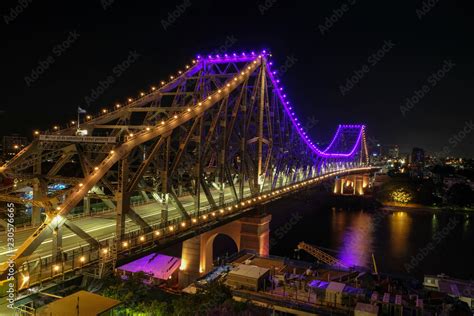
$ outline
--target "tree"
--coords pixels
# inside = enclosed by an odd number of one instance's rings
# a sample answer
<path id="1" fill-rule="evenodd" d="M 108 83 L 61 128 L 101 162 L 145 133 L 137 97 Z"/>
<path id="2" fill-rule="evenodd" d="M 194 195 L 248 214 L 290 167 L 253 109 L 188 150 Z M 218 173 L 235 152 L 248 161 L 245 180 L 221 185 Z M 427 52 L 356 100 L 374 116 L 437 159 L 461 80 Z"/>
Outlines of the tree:
<path id="1" fill-rule="evenodd" d="M 400 203 L 407 203 L 411 201 L 412 199 L 412 194 L 407 190 L 403 188 L 399 188 L 391 193 L 391 197 L 393 201 Z"/>
<path id="2" fill-rule="evenodd" d="M 114 276 L 108 279 L 107 280 L 104 289 L 101 294 L 121 301 L 123 303 L 118 308 L 119 312 L 124 315 L 170 315 L 170 307 L 167 302 L 170 301 L 171 295 L 164 292 L 155 285 L 147 283 L 148 277 L 145 273 L 136 273 L 123 280 L 120 276 Z"/>
<path id="3" fill-rule="evenodd" d="M 469 185 L 462 183 L 456 183 L 450 187 L 447 193 L 447 195 L 448 203 L 462 207 L 471 205 L 474 201 L 474 197 L 473 192 L 470 187 Z"/>

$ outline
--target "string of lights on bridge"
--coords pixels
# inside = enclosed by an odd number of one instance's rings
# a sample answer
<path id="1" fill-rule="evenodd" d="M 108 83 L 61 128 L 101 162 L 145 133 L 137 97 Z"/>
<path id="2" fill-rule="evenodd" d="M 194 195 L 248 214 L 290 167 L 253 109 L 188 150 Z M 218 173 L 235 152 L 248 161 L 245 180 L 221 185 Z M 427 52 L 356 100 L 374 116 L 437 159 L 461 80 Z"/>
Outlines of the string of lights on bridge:
<path id="1" fill-rule="evenodd" d="M 204 214 L 193 217 L 188 220 L 183 220 L 178 223 L 172 224 L 166 227 L 156 229 L 148 233 L 145 233 L 135 237 L 135 243 L 129 238 L 121 242 L 121 249 L 116 249 L 119 251 L 126 251 L 136 246 L 140 246 L 148 242 L 152 242 L 156 238 L 162 238 L 174 236 L 178 233 L 187 231 L 195 226 L 208 223 L 220 216 L 225 216 L 238 211 L 245 211 L 253 207 L 257 204 L 267 203 L 273 200 L 280 198 L 284 195 L 313 185 L 328 178 L 347 173 L 347 170 L 338 170 L 327 174 L 298 182 L 268 193 L 262 193 L 254 197 L 250 197 L 222 208 L 209 210 Z M 99 251 L 102 256 L 109 256 L 111 249 L 108 247 L 102 247 Z M 78 259 L 81 267 L 88 263 L 85 255 L 81 255 Z M 58 274 L 61 270 L 60 264 L 54 264 L 51 269 Z M 363 167 L 350 170 L 350 172 L 370 170 L 370 167 Z"/>
<path id="2" fill-rule="evenodd" d="M 228 54 L 204 57 L 198 56 L 192 61 L 193 66 L 185 65 L 186 72 L 179 71 L 177 76 L 170 76 L 170 81 L 161 81 L 161 87 L 171 84 L 196 67 L 205 63 L 236 62 L 250 62 L 242 71 L 225 82 L 223 86 L 188 108 L 182 113 L 177 113 L 167 119 L 162 121 L 156 126 L 146 127 L 142 130 L 135 133 L 129 133 L 126 142 L 157 129 L 164 125 L 173 123 L 182 115 L 192 115 L 192 111 L 204 105 L 208 108 L 214 104 L 215 100 L 227 95 L 248 76 L 253 73 L 258 65 L 262 64 L 267 65 L 268 75 L 272 83 L 274 90 L 283 106 L 294 127 L 308 147 L 320 156 L 338 158 L 351 157 L 363 137 L 365 142 L 364 125 L 342 125 L 338 128 L 350 128 L 361 129 L 353 150 L 348 153 L 327 153 L 317 148 L 302 127 L 291 106 L 277 76 L 277 72 L 270 69 L 273 63 L 265 58 L 267 56 L 272 57 L 264 50 L 257 55 L 254 51 L 249 54 L 243 53 L 240 56 L 236 54 Z M 214 219 L 216 216 L 250 208 L 256 204 L 265 203 L 270 200 L 277 198 L 287 193 L 315 183 L 326 178 L 344 173 L 344 170 L 339 170 L 278 189 L 272 192 L 260 194 L 216 210 L 211 210 L 207 213 L 176 224 L 171 224 L 165 228 L 157 229 L 150 233 L 157 237 L 162 236 L 164 237 Z M 100 116 L 93 117 L 89 114 L 85 117 L 87 121 L 121 110 L 125 107 L 130 107 L 152 94 L 160 91 L 152 85 L 150 93 L 140 92 L 139 98 L 135 100 L 128 98 L 128 103 L 123 107 L 120 103 L 116 104 L 114 110 L 102 109 Z M 100 175 L 95 173 L 112 161 L 111 157 L 116 157 L 116 150 L 111 150 L 109 156 L 98 166 L 93 167 L 91 174 L 73 189 L 79 195 L 90 190 L 84 184 L 87 180 L 91 180 Z M 52 218 L 48 218 L 47 223 L 61 218 L 60 211 L 69 206 L 64 204 L 56 207 L 58 214 Z M 138 237 L 139 242 L 144 243 L 149 240 L 148 235 L 144 234 Z M 122 250 L 130 247 L 131 240 L 126 240 L 122 242 Z M 104 255 L 109 254 L 110 248 L 103 248 L 99 251 Z M 86 257 L 82 255 L 79 259 L 81 265 L 86 264 Z M 57 273 L 61 270 L 60 265 L 55 265 L 51 268 Z M 52 129 L 57 133 L 61 128 L 56 125 Z M 34 135 L 40 135 L 41 131 L 34 131 Z M 359 170 L 368 168 L 357 168 Z"/>
<path id="3" fill-rule="evenodd" d="M 198 108 L 202 105 L 209 107 L 214 104 L 213 97 L 218 99 L 222 96 L 222 92 L 227 95 L 232 91 L 231 88 L 243 80 L 244 76 L 251 74 L 256 68 L 258 61 L 262 62 L 266 61 L 263 57 L 268 54 L 265 49 L 257 57 L 253 51 L 248 58 L 244 52 L 241 57 L 224 55 L 223 57 L 216 55 L 215 57 L 209 56 L 204 60 L 201 56 L 197 56 L 196 65 L 207 62 L 223 61 L 251 61 L 251 63 L 243 70 L 225 83 L 223 87 L 194 104 L 194 109 Z M 270 78 L 273 84 L 275 90 L 284 106 L 285 110 L 291 119 L 294 126 L 302 138 L 311 149 L 319 155 L 325 157 L 337 158 L 344 157 L 351 157 L 358 145 L 363 134 L 364 125 L 343 125 L 343 128 L 347 126 L 360 128 L 358 139 L 351 152 L 347 154 L 333 153 L 325 153 L 318 149 L 309 139 L 292 110 L 289 101 L 286 101 L 286 94 L 282 94 L 283 88 L 278 86 L 279 79 L 275 78 L 276 71 L 272 71 L 268 68 Z M 91 179 L 100 175 L 100 173 L 95 174 L 95 172 L 107 170 L 107 166 L 118 156 L 114 150 L 111 150 L 109 156 L 104 159 L 100 165 L 93 167 L 89 176 L 91 178 L 85 181 L 89 183 Z M 136 133 L 130 133 L 127 138 L 127 142 L 131 141 L 136 138 L 152 132 L 150 127 L 147 127 L 143 130 Z M 76 194 L 83 194 L 84 189 L 91 189 L 85 187 L 83 183 L 79 183 L 73 190 Z M 165 122 L 163 119 L 161 125 L 170 124 L 178 120 L 178 114 L 175 114 Z M 62 209 L 67 207 L 66 203 L 56 208 L 58 212 L 64 211 Z M 185 115 L 192 111 L 191 107 L 188 107 L 184 114 Z M 154 130 L 161 130 L 160 125 L 153 127 Z"/>
<path id="4" fill-rule="evenodd" d="M 364 125 L 340 125 L 337 132 L 331 141 L 331 145 L 338 136 L 338 132 L 341 127 L 359 129 L 359 134 L 354 146 L 350 152 L 346 153 L 329 153 L 325 150 L 320 150 L 309 137 L 296 116 L 290 103 L 287 99 L 287 95 L 283 93 L 284 89 L 280 84 L 280 79 L 276 78 L 277 71 L 270 69 L 274 62 L 268 61 L 268 73 L 274 87 L 274 91 L 278 96 L 293 125 L 303 140 L 311 150 L 320 156 L 334 158 L 345 158 L 352 157 L 358 146 L 362 137 L 365 138 Z M 219 55 L 208 55 L 207 58 L 198 55 L 192 61 L 193 67 L 185 64 L 185 73 L 179 69 L 176 76 L 170 75 L 170 81 L 161 81 L 161 86 L 163 87 L 176 81 L 180 76 L 184 75 L 202 62 L 207 63 L 234 62 L 253 61 L 253 65 L 257 63 L 257 59 L 261 59 L 266 56 L 270 57 L 273 56 L 264 49 L 258 55 L 253 51 L 249 53 L 242 52 L 240 55 L 236 53 Z M 139 101 L 153 93 L 158 92 L 156 87 L 152 85 L 150 93 L 140 92 L 137 100 L 128 97 L 126 106 L 130 107 Z M 85 122 L 89 121 L 95 118 L 121 110 L 122 105 L 118 102 L 113 110 L 102 109 L 100 114 L 96 116 L 86 115 Z M 217 91 L 219 95 L 223 89 L 228 88 L 235 83 L 231 81 Z M 248 73 L 251 68 L 248 65 L 247 69 L 241 72 L 241 76 Z M 52 131 L 57 132 L 61 129 L 55 124 Z M 33 135 L 39 136 L 42 132 L 35 130 Z M 196 106 L 200 105 L 207 100 L 205 99 L 194 105 Z M 76 121 L 71 121 L 71 128 L 76 125 Z M 175 114 L 170 118 L 177 119 L 179 114 Z M 150 131 L 152 127 L 145 127 L 144 131 Z M 136 134 L 132 132 L 128 136 L 133 138 Z M 191 107 L 187 107 L 187 112 L 191 112 Z M 233 78 L 236 82 L 239 74 Z M 213 96 L 209 95 L 207 99 L 211 100 Z M 160 124 L 167 124 L 163 119 Z"/>

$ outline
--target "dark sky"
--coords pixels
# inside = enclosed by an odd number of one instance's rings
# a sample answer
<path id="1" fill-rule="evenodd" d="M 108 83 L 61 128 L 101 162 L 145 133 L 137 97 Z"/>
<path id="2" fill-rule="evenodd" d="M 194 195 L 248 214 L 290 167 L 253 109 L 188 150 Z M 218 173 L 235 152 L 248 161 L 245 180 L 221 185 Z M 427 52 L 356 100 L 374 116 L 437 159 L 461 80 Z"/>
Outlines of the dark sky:
<path id="1" fill-rule="evenodd" d="M 473 62 L 473 1 L 440 0 L 412 1 L 305 1 L 262 0 L 256 1 L 199 1 L 195 0 L 145 1 L 106 0 L 88 1 L 54 1 L 23 0 L 1 2 L 1 71 L 0 134 L 21 133 L 30 135 L 34 128 L 45 128 L 74 119 L 78 105 L 92 112 L 138 93 L 181 69 L 198 53 L 207 54 L 225 45 L 230 52 L 271 49 L 275 65 L 291 64 L 281 77 L 300 120 L 316 123 L 310 131 L 314 139 L 325 140 L 333 133 L 337 123 L 367 123 L 370 138 L 384 144 L 399 144 L 406 153 L 412 146 L 420 146 L 432 152 L 440 152 L 444 147 L 452 154 L 474 157 Z M 141 55 L 101 94 L 88 105 L 85 99 L 113 72 L 116 65 L 126 60 L 132 50 Z M 49 66 L 35 79 L 33 73 L 41 64 Z M 57 44 L 70 44 L 69 48 L 58 50 Z M 407 106 L 407 97 L 415 101 Z M 438 70 L 442 76 L 432 77 Z M 358 81 L 351 88 L 349 81 Z M 373 53 L 382 57 L 374 59 Z"/>

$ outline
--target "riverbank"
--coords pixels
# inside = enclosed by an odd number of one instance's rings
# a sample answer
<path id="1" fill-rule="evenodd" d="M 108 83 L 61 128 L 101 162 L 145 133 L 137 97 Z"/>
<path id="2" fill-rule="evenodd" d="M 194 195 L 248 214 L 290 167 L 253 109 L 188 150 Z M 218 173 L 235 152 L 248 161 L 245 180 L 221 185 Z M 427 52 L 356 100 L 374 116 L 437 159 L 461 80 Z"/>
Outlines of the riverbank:
<path id="1" fill-rule="evenodd" d="M 461 214 L 474 215 L 474 208 L 458 208 L 440 207 L 432 206 L 417 204 L 404 204 L 393 202 L 384 202 L 380 203 L 381 210 L 394 211 L 401 211 L 399 210 L 408 211 L 427 211 L 435 213 L 440 212 L 444 212 L 454 214 Z"/>

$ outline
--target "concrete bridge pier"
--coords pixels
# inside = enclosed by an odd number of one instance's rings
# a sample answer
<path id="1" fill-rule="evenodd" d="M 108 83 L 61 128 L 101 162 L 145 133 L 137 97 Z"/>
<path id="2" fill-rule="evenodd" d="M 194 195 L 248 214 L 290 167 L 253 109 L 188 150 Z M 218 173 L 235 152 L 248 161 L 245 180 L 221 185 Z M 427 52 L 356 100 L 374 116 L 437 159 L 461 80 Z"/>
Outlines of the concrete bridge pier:
<path id="1" fill-rule="evenodd" d="M 363 195 L 366 187 L 369 185 L 369 174 L 364 174 L 362 175 L 351 175 L 338 178 L 335 179 L 334 188 L 333 192 L 337 195 L 347 194 L 354 195 Z"/>
<path id="2" fill-rule="evenodd" d="M 198 278 L 212 270 L 213 266 L 213 243 L 216 236 L 222 234 L 231 238 L 236 244 L 238 251 L 245 249 L 254 251 L 260 255 L 269 255 L 269 250 L 270 230 L 269 226 L 271 219 L 271 215 L 267 214 L 260 214 L 252 216 L 244 217 L 232 222 L 201 234 L 184 241 L 182 247 L 182 261 L 179 276 L 179 283 L 183 288 L 193 282 Z"/>

